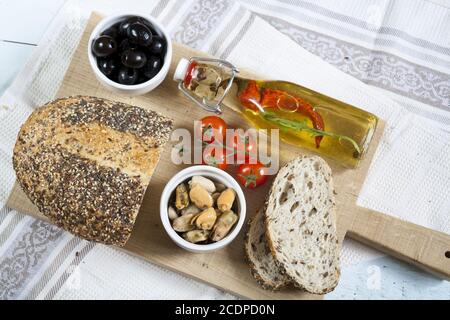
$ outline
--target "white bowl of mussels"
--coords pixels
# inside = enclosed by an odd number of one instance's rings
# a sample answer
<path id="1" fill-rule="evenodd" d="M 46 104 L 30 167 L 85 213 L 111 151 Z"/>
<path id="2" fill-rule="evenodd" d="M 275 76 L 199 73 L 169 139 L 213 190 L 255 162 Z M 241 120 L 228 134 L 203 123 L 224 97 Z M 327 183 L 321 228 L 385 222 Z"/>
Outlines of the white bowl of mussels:
<path id="1" fill-rule="evenodd" d="M 191 252 L 202 253 L 213 251 L 225 247 L 235 239 L 244 224 L 246 212 L 246 202 L 242 189 L 236 180 L 226 172 L 215 167 L 203 165 L 196 165 L 182 170 L 169 180 L 162 193 L 160 201 L 160 215 L 163 226 L 170 238 L 179 246 Z"/>

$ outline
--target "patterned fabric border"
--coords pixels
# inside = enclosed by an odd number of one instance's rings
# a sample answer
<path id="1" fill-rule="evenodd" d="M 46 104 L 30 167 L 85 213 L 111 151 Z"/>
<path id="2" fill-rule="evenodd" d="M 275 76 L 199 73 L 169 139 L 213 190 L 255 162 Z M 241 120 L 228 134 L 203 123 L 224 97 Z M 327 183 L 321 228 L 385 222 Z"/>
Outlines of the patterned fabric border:
<path id="1" fill-rule="evenodd" d="M 265 15 L 259 15 L 277 29 L 291 38 L 305 49 L 321 58 L 344 72 L 353 76 L 366 83 L 433 106 L 450 112 L 450 75 L 418 65 L 412 63 L 406 60 L 384 52 L 374 51 L 306 29 L 277 18 Z"/>
<path id="2" fill-rule="evenodd" d="M 60 228 L 38 220 L 34 220 L 29 226 L 25 227 L 11 251 L 4 254 L 0 263 L 0 299 L 11 299 L 16 297 L 25 284 L 33 270 L 37 266 L 49 255 L 52 249 L 63 232 Z"/>
<path id="3" fill-rule="evenodd" d="M 199 48 L 201 44 L 213 27 L 219 23 L 221 19 L 228 11 L 232 5 L 231 1 L 198 0 L 193 2 L 189 10 L 181 23 L 179 23 L 173 34 L 173 40 L 194 48 Z"/>

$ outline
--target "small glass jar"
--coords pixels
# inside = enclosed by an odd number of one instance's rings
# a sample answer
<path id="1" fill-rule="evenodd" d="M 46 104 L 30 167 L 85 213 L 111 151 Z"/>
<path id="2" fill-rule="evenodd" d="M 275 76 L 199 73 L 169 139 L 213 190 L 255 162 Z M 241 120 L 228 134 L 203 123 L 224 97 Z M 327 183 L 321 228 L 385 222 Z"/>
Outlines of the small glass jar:
<path id="1" fill-rule="evenodd" d="M 232 85 L 235 77 L 238 72 L 237 68 L 226 60 L 193 57 L 188 60 L 183 57 L 178 64 L 174 76 L 174 80 L 178 82 L 179 89 L 188 97 L 205 110 L 211 112 L 218 114 L 222 114 L 222 102 Z"/>

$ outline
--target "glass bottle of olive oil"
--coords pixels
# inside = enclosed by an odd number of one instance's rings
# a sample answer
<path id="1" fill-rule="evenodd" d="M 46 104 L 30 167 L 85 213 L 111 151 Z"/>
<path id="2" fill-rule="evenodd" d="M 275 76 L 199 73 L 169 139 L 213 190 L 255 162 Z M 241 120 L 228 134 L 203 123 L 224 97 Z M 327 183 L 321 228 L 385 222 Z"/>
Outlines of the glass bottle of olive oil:
<path id="1" fill-rule="evenodd" d="M 378 121 L 376 116 L 363 110 L 337 100 L 291 82 L 281 81 L 271 81 L 247 79 L 236 76 L 237 71 L 234 66 L 223 60 L 192 58 L 190 60 L 182 59 L 177 68 L 174 79 L 179 81 L 179 88 L 194 101 L 208 111 L 221 113 L 221 105 L 224 98 L 239 106 L 244 117 L 256 128 L 269 129 L 279 129 L 280 138 L 288 143 L 311 150 L 321 155 L 337 160 L 347 167 L 356 167 L 366 152 L 370 143 Z"/>

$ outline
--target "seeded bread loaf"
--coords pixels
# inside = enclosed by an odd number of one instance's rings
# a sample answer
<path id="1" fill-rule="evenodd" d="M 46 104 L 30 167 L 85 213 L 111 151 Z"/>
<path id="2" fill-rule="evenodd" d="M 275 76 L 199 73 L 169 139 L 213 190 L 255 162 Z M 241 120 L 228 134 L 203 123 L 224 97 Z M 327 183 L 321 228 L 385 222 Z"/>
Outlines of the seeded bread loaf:
<path id="1" fill-rule="evenodd" d="M 265 233 L 264 214 L 263 209 L 257 213 L 255 217 L 248 223 L 248 230 L 245 241 L 245 252 L 250 266 L 251 274 L 264 289 L 273 290 L 277 290 L 287 285 L 291 282 L 289 277 L 281 273 L 280 269 L 274 259 L 267 243 Z"/>
<path id="2" fill-rule="evenodd" d="M 266 226 L 266 237 L 273 256 L 279 267 L 284 273 L 292 279 L 294 285 L 314 294 L 324 294 L 333 290 L 338 282 L 340 274 L 339 247 L 336 230 L 336 218 L 334 192 L 331 170 L 327 164 L 322 158 L 316 156 L 312 157 L 300 157 L 290 162 L 281 169 L 274 181 L 267 199 L 265 212 Z"/>
<path id="3" fill-rule="evenodd" d="M 168 140 L 173 125 L 172 120 L 142 108 L 104 99 L 86 96 L 76 96 L 53 101 L 35 110 L 21 128 L 14 148 L 13 165 L 20 185 L 25 193 L 44 215 L 57 225 L 82 238 L 102 243 L 123 246 L 130 236 L 146 189 L 157 164 L 164 145 Z"/>

